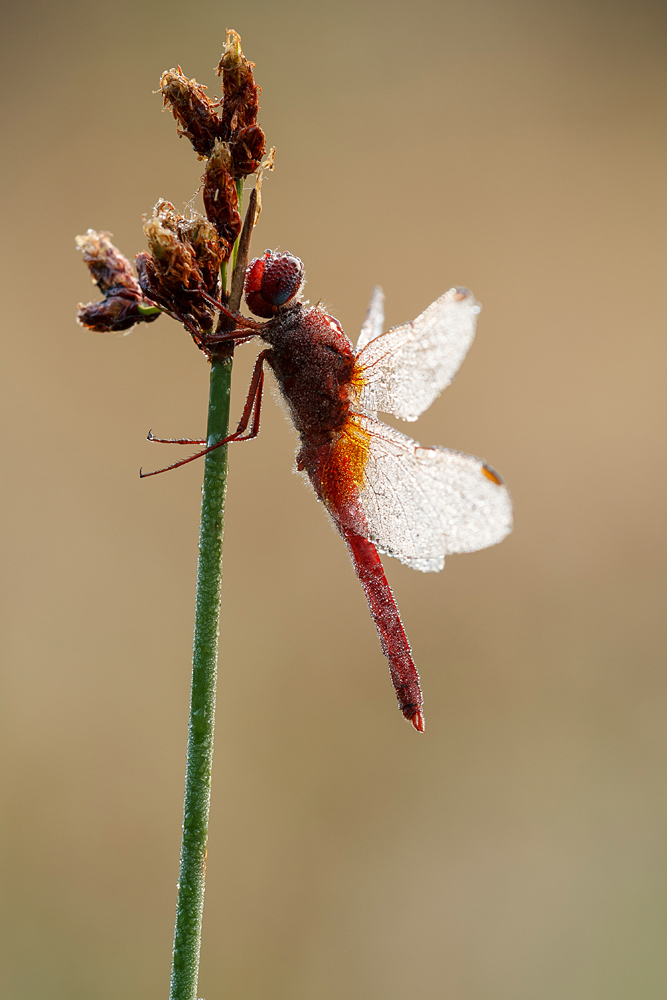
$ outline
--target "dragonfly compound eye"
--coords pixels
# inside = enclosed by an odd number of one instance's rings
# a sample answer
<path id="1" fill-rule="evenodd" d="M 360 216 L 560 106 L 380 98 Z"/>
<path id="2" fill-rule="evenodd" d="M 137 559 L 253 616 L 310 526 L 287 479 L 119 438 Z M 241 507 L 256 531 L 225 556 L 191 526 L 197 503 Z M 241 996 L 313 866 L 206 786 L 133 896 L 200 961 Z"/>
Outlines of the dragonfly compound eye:
<path id="1" fill-rule="evenodd" d="M 245 300 L 248 307 L 255 315 L 264 318 L 271 318 L 278 312 L 279 308 L 288 304 L 296 297 L 303 284 L 304 276 L 304 268 L 300 259 L 289 253 L 277 253 L 267 250 L 261 258 L 253 259 L 248 268 L 245 281 Z"/>

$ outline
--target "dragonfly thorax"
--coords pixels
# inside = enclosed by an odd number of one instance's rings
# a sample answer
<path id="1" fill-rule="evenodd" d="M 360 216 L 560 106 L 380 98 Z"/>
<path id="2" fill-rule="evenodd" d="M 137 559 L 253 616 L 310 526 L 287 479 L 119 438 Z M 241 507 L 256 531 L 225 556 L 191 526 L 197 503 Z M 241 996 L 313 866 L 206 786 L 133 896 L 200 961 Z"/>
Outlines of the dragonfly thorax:
<path id="1" fill-rule="evenodd" d="M 262 328 L 261 337 L 272 347 L 266 359 L 273 370 L 282 393 L 289 405 L 293 421 L 304 443 L 322 443 L 331 439 L 344 423 L 349 410 L 349 389 L 353 373 L 355 360 L 352 345 L 336 319 L 330 316 L 320 307 L 307 307 L 297 302 L 284 309 Z"/>

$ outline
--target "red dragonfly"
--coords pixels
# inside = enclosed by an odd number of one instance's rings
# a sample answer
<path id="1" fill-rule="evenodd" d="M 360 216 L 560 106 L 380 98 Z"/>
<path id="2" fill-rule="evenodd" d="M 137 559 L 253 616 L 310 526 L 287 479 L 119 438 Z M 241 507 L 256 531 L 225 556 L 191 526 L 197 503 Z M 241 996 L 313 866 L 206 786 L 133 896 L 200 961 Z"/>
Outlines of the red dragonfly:
<path id="1" fill-rule="evenodd" d="M 245 280 L 245 299 L 249 309 L 265 323 L 230 313 L 236 326 L 231 332 L 208 335 L 204 345 L 258 336 L 269 345 L 257 358 L 241 420 L 230 437 L 168 468 L 176 468 L 232 440 L 247 440 L 258 435 L 265 363 L 272 369 L 301 440 L 296 467 L 304 472 L 346 542 L 386 656 L 401 712 L 419 732 L 424 732 L 423 699 L 417 671 L 394 597 L 387 581 L 378 552 L 394 556 L 407 565 L 425 572 L 442 570 L 446 554 L 474 551 L 499 542 L 512 530 L 511 498 L 499 474 L 481 459 L 439 447 L 425 448 L 376 418 L 379 410 L 409 421 L 415 420 L 453 379 L 472 342 L 480 306 L 466 288 L 451 288 L 411 323 L 383 332 L 383 292 L 375 288 L 355 351 L 339 322 L 319 306 L 309 307 L 299 299 L 305 273 L 302 262 L 291 254 L 268 251 L 250 263 Z"/>

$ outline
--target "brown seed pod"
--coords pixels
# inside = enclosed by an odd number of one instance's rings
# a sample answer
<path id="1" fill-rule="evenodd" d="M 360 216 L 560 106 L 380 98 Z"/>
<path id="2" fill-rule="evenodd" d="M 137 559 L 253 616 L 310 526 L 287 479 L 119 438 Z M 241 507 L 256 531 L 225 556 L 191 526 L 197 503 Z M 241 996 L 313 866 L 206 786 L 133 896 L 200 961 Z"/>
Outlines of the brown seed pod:
<path id="1" fill-rule="evenodd" d="M 232 170 L 235 178 L 241 178 L 255 172 L 260 166 L 266 147 L 264 133 L 258 124 L 253 124 L 234 133 L 230 139 L 229 146 L 232 159 Z"/>
<path id="2" fill-rule="evenodd" d="M 222 121 L 229 130 L 228 135 L 255 123 L 259 106 L 258 100 L 261 90 L 254 80 L 253 71 L 255 64 L 247 60 L 241 49 L 241 39 L 237 32 L 228 28 L 226 44 L 217 69 L 217 74 L 222 77 L 223 91 Z"/>
<path id="3" fill-rule="evenodd" d="M 193 147 L 202 159 L 209 156 L 216 139 L 223 137 L 224 127 L 217 113 L 218 102 L 211 100 L 205 93 L 206 88 L 183 74 L 180 67 L 164 71 L 160 81 L 160 90 L 163 96 L 165 107 L 169 106 L 178 125 L 178 134 L 189 139 Z"/>
<path id="4" fill-rule="evenodd" d="M 194 251 L 190 245 L 181 239 L 177 231 L 164 224 L 167 220 L 159 216 L 154 216 L 144 222 L 144 232 L 148 239 L 150 250 L 156 266 L 162 276 L 166 287 L 196 287 L 202 282 Z"/>
<path id="5" fill-rule="evenodd" d="M 182 228 L 187 225 L 186 220 L 175 212 L 169 203 L 159 202 L 162 211 L 144 222 L 144 231 L 148 239 L 151 254 L 140 264 L 143 271 L 139 272 L 139 257 L 136 262 L 141 279 L 144 275 L 151 289 L 156 293 L 159 302 L 164 303 L 170 311 L 185 316 L 192 316 L 201 329 L 209 329 L 213 322 L 213 313 L 201 294 L 208 286 L 201 269 L 196 250 L 183 235 Z M 206 280 L 211 280 L 208 262 Z"/>
<path id="6" fill-rule="evenodd" d="M 135 259 L 135 266 L 137 271 L 139 283 L 144 295 L 152 299 L 163 308 L 170 311 L 169 290 L 163 287 L 161 274 L 157 270 L 153 259 L 147 252 L 140 252 Z"/>
<path id="7" fill-rule="evenodd" d="M 238 200 L 232 167 L 232 160 L 229 148 L 224 142 L 217 142 L 209 159 L 204 176 L 203 199 L 208 219 L 215 226 L 221 241 L 224 262 L 230 258 L 233 245 L 241 230 L 242 223 L 238 209 Z"/>
<path id="8" fill-rule="evenodd" d="M 105 296 L 103 300 L 86 304 L 79 304 L 77 316 L 78 322 L 87 328 L 102 332 L 128 330 L 138 322 L 152 322 L 160 314 L 156 311 L 144 312 L 155 306 L 150 297 L 146 300 L 130 263 L 111 242 L 109 233 L 88 230 L 86 234 L 76 237 L 76 245 L 81 249 L 94 281 Z"/>
<path id="9" fill-rule="evenodd" d="M 128 330 L 138 323 L 143 322 L 152 322 L 161 314 L 156 311 L 146 315 L 140 311 L 140 306 L 145 304 L 142 300 L 129 293 L 121 293 L 113 294 L 102 300 L 85 305 L 79 304 L 77 315 L 77 321 L 86 328 L 100 332 L 119 332 Z"/>
<path id="10" fill-rule="evenodd" d="M 89 229 L 86 234 L 75 237 L 76 246 L 82 251 L 84 260 L 90 271 L 94 282 L 105 295 L 110 289 L 122 286 L 140 295 L 140 289 L 129 260 L 112 244 L 110 239 L 111 233 Z"/>
<path id="11" fill-rule="evenodd" d="M 186 320 L 186 326 L 193 332 L 192 327 L 200 331 L 212 329 L 215 314 L 202 296 L 202 287 L 201 274 L 198 281 L 194 278 L 197 272 L 189 271 L 190 286 L 178 280 L 177 271 L 163 268 L 156 258 L 145 252 L 137 255 L 135 262 L 140 285 L 145 295 L 149 296 L 162 308 L 176 318 Z"/>
<path id="12" fill-rule="evenodd" d="M 189 244 L 195 254 L 207 291 L 212 294 L 218 283 L 220 266 L 222 262 L 223 249 L 215 226 L 205 218 L 197 213 L 193 213 L 189 219 L 178 213 L 172 204 L 160 199 L 153 209 L 153 218 L 157 219 L 161 225 L 177 235 L 180 240 Z"/>
<path id="13" fill-rule="evenodd" d="M 179 225 L 179 232 L 182 238 L 188 241 L 194 250 L 207 292 L 215 297 L 219 286 L 220 269 L 223 258 L 223 247 L 217 231 L 214 225 L 201 215 L 195 213 L 190 220 L 183 219 Z"/>

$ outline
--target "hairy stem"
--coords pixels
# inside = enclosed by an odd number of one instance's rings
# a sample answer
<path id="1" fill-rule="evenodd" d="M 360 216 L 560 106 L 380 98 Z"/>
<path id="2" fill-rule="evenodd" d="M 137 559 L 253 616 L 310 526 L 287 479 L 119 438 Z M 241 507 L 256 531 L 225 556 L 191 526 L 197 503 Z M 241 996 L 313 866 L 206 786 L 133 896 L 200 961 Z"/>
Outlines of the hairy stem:
<path id="1" fill-rule="evenodd" d="M 227 446 L 223 446 L 206 455 L 202 499 L 193 652 L 193 661 L 184 804 L 184 813 L 171 979 L 170 1000 L 196 1000 L 204 893 L 215 713 L 216 679 L 222 569 L 222 548 L 224 529 L 224 512 L 228 465 Z M 228 436 L 232 361 L 231 356 L 212 358 L 207 435 L 208 446 Z"/>

